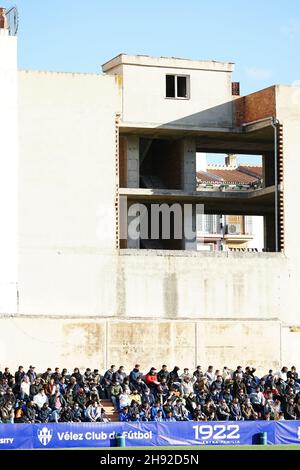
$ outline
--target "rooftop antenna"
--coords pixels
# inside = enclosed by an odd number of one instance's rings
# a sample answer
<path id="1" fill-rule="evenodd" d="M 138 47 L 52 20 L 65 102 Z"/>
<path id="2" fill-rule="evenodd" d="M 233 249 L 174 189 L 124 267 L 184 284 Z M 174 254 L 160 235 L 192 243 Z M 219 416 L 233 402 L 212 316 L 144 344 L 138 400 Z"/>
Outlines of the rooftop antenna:
<path id="1" fill-rule="evenodd" d="M 11 6 L 13 7 L 8 8 L 5 13 L 7 20 L 7 27 L 10 36 L 16 36 L 18 31 L 19 23 L 19 18 L 18 11 L 16 6 Z"/>

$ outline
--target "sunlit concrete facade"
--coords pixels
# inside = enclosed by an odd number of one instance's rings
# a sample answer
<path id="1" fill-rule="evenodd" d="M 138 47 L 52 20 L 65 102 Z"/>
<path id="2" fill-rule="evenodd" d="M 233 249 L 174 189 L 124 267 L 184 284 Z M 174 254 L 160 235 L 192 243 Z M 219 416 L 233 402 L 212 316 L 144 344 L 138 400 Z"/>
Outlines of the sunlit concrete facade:
<path id="1" fill-rule="evenodd" d="M 270 367 L 277 368 L 283 363 L 300 366 L 297 351 L 300 345 L 299 296 L 300 255 L 295 219 L 297 200 L 299 105 L 296 99 L 298 87 L 273 87 L 258 97 L 239 98 L 231 95 L 233 64 L 121 55 L 104 65 L 102 75 L 23 71 L 16 71 L 18 82 L 0 109 L 1 161 L 1 181 L 6 182 L 6 190 L 1 199 L 2 228 L 0 237 L 4 260 L 7 245 L 10 254 L 1 266 L 0 317 L 0 368 L 34 361 L 37 368 L 61 366 L 106 368 L 111 363 L 124 364 L 128 370 L 138 359 L 143 368 L 164 363 L 193 366 L 197 364 L 234 367 L 239 362 L 255 364 L 263 372 Z M 197 253 L 193 245 L 184 240 L 172 250 L 171 245 L 149 250 L 141 243 L 131 246 L 120 239 L 120 198 L 123 194 L 131 202 L 150 204 L 156 202 L 202 203 L 210 212 L 259 214 L 265 216 L 268 251 L 261 253 Z M 199 194 L 196 190 L 196 152 L 217 151 L 263 154 L 265 159 L 265 188 L 245 194 Z M 1 35 L 0 40 L 0 88 L 2 95 L 7 74 L 16 58 L 16 37 Z M 274 206 L 276 186 L 273 173 L 274 153 L 274 130 L 271 118 L 278 118 L 277 130 L 282 140 L 277 149 L 282 167 L 278 175 L 278 249 L 275 253 Z M 166 75 L 188 77 L 186 97 L 166 97 Z M 147 187 L 154 168 L 165 187 Z M 261 110 L 254 104 L 258 101 L 265 104 Z M 10 106 L 18 98 L 18 105 Z"/>

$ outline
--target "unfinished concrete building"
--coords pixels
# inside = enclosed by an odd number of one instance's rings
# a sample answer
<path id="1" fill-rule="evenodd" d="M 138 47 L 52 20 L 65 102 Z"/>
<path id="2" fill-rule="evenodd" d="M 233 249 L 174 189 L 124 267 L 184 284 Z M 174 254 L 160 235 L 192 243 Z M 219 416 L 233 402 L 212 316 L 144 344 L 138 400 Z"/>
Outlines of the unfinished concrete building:
<path id="1" fill-rule="evenodd" d="M 50 366 L 105 368 L 112 363 L 130 368 L 138 359 L 143 368 L 163 364 L 192 367 L 196 364 L 234 367 L 239 363 L 255 364 L 261 372 L 284 363 L 299 366 L 300 324 L 298 309 L 299 297 L 300 254 L 297 227 L 300 109 L 298 87 L 274 86 L 243 97 L 237 96 L 237 85 L 232 82 L 233 63 L 120 55 L 102 65 L 103 75 L 17 70 L 17 38 L 3 26 L 0 30 L 0 171 L 0 213 L 2 221 L 0 235 L 0 367 L 34 363 L 40 369 Z M 121 202 L 126 195 L 129 207 L 135 203 L 150 207 L 153 203 L 203 205 L 206 214 L 258 215 L 264 218 L 264 252 L 196 252 L 196 239 L 127 239 L 121 236 L 121 228 L 128 224 Z M 244 190 L 196 190 L 196 152 L 263 155 L 263 186 Z M 197 215 L 193 209 L 188 218 L 193 225 Z"/>

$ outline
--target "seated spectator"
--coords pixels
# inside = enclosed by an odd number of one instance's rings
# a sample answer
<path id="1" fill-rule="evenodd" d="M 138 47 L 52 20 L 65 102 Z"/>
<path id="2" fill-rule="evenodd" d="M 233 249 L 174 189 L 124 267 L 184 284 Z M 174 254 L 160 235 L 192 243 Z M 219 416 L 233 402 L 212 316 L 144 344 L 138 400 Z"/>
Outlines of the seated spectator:
<path id="1" fill-rule="evenodd" d="M 216 409 L 216 416 L 217 420 L 222 421 L 228 421 L 230 418 L 230 410 L 227 404 L 226 403 L 225 399 L 221 399 Z"/>
<path id="2" fill-rule="evenodd" d="M 168 382 L 170 374 L 167 369 L 167 365 L 163 364 L 161 369 L 157 374 L 157 380 L 160 382 L 162 382 L 163 379 L 166 384 Z"/>
<path id="3" fill-rule="evenodd" d="M 154 421 L 156 422 L 160 422 L 164 421 L 163 415 L 163 411 L 162 410 L 158 410 L 156 416 L 154 417 Z"/>
<path id="4" fill-rule="evenodd" d="M 122 392 L 122 388 L 118 381 L 114 379 L 113 378 L 111 389 L 111 399 L 113 403 L 115 410 L 118 411 L 119 409 L 119 396 L 120 396 Z"/>
<path id="5" fill-rule="evenodd" d="M 31 423 L 35 423 L 36 421 L 37 416 L 38 412 L 38 409 L 33 400 L 31 400 L 27 402 L 27 403 L 24 407 L 23 415 L 24 419 L 25 417 L 24 422 Z"/>
<path id="6" fill-rule="evenodd" d="M 173 415 L 172 411 L 170 411 L 166 413 L 166 416 L 165 421 L 168 422 L 176 422 L 176 420 L 174 416 Z"/>
<path id="7" fill-rule="evenodd" d="M 173 413 L 176 420 L 177 421 L 187 421 L 189 420 L 188 415 L 188 411 L 183 404 L 182 400 L 181 399 L 177 399 L 174 405 L 173 409 Z"/>
<path id="8" fill-rule="evenodd" d="M 130 421 L 130 419 L 129 410 L 127 406 L 124 406 L 121 410 L 119 414 L 119 418 L 121 422 L 126 422 Z"/>
<path id="9" fill-rule="evenodd" d="M 44 389 L 42 389 L 38 394 L 33 397 L 33 400 L 38 409 L 41 409 L 46 402 L 48 405 L 48 399 L 46 394 L 45 393 Z"/>
<path id="10" fill-rule="evenodd" d="M 207 379 L 208 383 L 209 388 L 215 379 L 215 375 L 213 371 L 213 366 L 210 365 L 205 373 L 206 374 L 204 374 Z"/>
<path id="11" fill-rule="evenodd" d="M 140 415 L 141 421 L 150 421 L 151 419 L 151 408 L 149 404 L 144 402 L 141 407 L 140 411 Z"/>
<path id="12" fill-rule="evenodd" d="M 14 422 L 14 410 L 13 405 L 11 402 L 7 402 L 0 410 L 0 417 L 3 424 L 8 423 L 13 424 Z"/>
<path id="13" fill-rule="evenodd" d="M 131 402 L 131 398 L 130 400 L 128 393 L 122 391 L 119 396 L 119 410 L 122 410 L 124 408 L 128 408 Z"/>
<path id="14" fill-rule="evenodd" d="M 180 368 L 176 366 L 175 366 L 173 370 L 170 372 L 169 377 L 169 387 L 174 385 L 177 387 L 180 385 L 181 381 L 180 377 L 179 376 L 179 372 Z"/>
<path id="15" fill-rule="evenodd" d="M 285 414 L 284 416 L 286 420 L 296 420 L 297 418 L 295 411 L 294 403 L 294 399 L 293 398 L 289 398 L 286 405 Z"/>
<path id="16" fill-rule="evenodd" d="M 232 403 L 230 407 L 231 414 L 232 420 L 237 421 L 241 420 L 243 419 L 241 409 L 238 398 L 234 398 Z"/>
<path id="17" fill-rule="evenodd" d="M 23 400 L 28 400 L 30 396 L 30 381 L 28 377 L 29 376 L 24 376 L 21 382 L 20 391 L 20 398 Z"/>
<path id="18" fill-rule="evenodd" d="M 140 370 L 140 364 L 136 364 L 132 371 L 130 372 L 129 379 L 130 385 L 131 383 L 133 387 L 136 387 L 137 381 L 137 379 L 143 376 L 143 374 Z"/>
<path id="19" fill-rule="evenodd" d="M 290 371 L 287 372 L 287 379 L 292 379 L 296 382 L 298 382 L 298 374 L 296 370 L 296 367 L 294 366 L 292 366 Z"/>
<path id="20" fill-rule="evenodd" d="M 95 401 L 93 401 L 87 408 L 85 413 L 86 421 L 91 422 L 100 422 L 102 421 L 101 410 L 101 406 Z"/>
<path id="21" fill-rule="evenodd" d="M 80 407 L 78 403 L 74 403 L 71 408 L 72 408 L 73 416 L 72 418 L 73 422 L 82 422 L 84 419 L 83 415 L 83 411 Z"/>
<path id="22" fill-rule="evenodd" d="M 157 376 L 156 369 L 153 367 L 151 367 L 150 371 L 146 374 L 145 378 L 145 382 L 148 387 L 155 393 L 157 386 L 161 383 L 157 380 Z"/>
<path id="23" fill-rule="evenodd" d="M 232 374 L 230 370 L 229 370 L 227 366 L 224 366 L 223 369 L 222 376 L 224 383 L 224 384 L 231 383 L 232 379 Z"/>
<path id="24" fill-rule="evenodd" d="M 120 366 L 118 370 L 114 373 L 114 377 L 113 377 L 118 383 L 122 384 L 124 380 L 127 376 L 124 366 Z"/>
<path id="25" fill-rule="evenodd" d="M 203 373 L 202 369 L 200 365 L 199 364 L 196 368 L 196 369 L 193 374 L 194 378 L 195 376 L 195 381 L 196 381 L 202 378 L 203 377 Z"/>
<path id="26" fill-rule="evenodd" d="M 41 408 L 39 409 L 38 410 L 38 422 L 44 423 L 48 423 L 52 412 L 51 408 L 47 405 L 49 404 L 45 402 Z"/>
<path id="27" fill-rule="evenodd" d="M 49 381 L 52 375 L 52 370 L 51 368 L 47 368 L 45 372 L 41 375 L 41 377 L 44 381 L 45 383 Z"/>
<path id="28" fill-rule="evenodd" d="M 183 374 L 183 378 L 180 387 L 181 394 L 185 397 L 194 392 L 194 389 L 193 384 L 190 377 L 186 375 L 185 377 Z"/>
<path id="29" fill-rule="evenodd" d="M 203 407 L 203 411 L 208 421 L 212 421 L 216 419 L 216 406 L 214 402 L 211 398 L 207 398 L 206 401 L 205 405 Z"/>
<path id="30" fill-rule="evenodd" d="M 241 410 L 242 416 L 246 421 L 253 420 L 257 419 L 258 415 L 257 414 L 254 410 L 251 404 L 251 402 L 249 398 L 247 398 L 245 402 L 241 405 Z"/>
<path id="31" fill-rule="evenodd" d="M 141 395 L 135 390 L 133 390 L 133 392 L 129 395 L 129 399 L 131 403 L 133 401 L 139 405 L 141 405 L 142 401 L 141 399 Z"/>

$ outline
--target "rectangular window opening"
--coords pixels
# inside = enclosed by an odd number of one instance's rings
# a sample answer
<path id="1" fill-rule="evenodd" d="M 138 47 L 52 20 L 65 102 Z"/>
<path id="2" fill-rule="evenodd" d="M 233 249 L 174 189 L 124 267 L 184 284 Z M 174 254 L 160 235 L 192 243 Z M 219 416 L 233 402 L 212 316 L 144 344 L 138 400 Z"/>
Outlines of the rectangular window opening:
<path id="1" fill-rule="evenodd" d="M 166 75 L 166 98 L 183 99 L 189 99 L 190 97 L 190 87 L 189 76 L 181 75 Z"/>
<path id="2" fill-rule="evenodd" d="M 166 97 L 171 98 L 175 98 L 175 76 L 173 75 L 166 75 Z"/>

